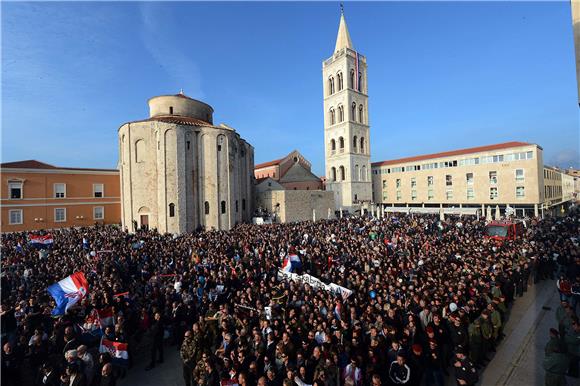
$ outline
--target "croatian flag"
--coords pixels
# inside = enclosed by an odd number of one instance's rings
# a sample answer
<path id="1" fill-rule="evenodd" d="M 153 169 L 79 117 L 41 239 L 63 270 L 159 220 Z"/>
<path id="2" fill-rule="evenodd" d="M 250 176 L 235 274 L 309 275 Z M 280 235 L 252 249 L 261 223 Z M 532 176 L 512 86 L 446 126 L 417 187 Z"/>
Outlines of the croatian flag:
<path id="1" fill-rule="evenodd" d="M 108 353 L 111 355 L 113 364 L 121 366 L 128 366 L 128 344 L 126 343 L 116 342 L 108 340 L 109 339 L 102 338 L 100 345 L 99 352 L 102 353 Z"/>
<path id="2" fill-rule="evenodd" d="M 114 325 L 114 316 L 112 307 L 108 307 L 97 311 L 99 317 L 101 328 Z"/>
<path id="3" fill-rule="evenodd" d="M 52 315 L 63 315 L 67 312 L 69 308 L 73 306 L 87 295 L 88 291 L 88 284 L 83 272 L 76 272 L 68 277 L 50 286 L 47 290 L 55 300 L 57 304 L 55 308 L 52 311 Z"/>
<path id="4" fill-rule="evenodd" d="M 51 247 L 53 244 L 53 238 L 51 234 L 43 235 L 45 236 L 39 235 L 34 235 L 30 234 L 29 237 L 29 241 L 31 245 L 38 248 L 42 248 Z"/>
<path id="5" fill-rule="evenodd" d="M 284 272 L 293 272 L 298 269 L 302 267 L 301 261 L 297 254 L 289 254 L 284 260 L 282 270 Z"/>

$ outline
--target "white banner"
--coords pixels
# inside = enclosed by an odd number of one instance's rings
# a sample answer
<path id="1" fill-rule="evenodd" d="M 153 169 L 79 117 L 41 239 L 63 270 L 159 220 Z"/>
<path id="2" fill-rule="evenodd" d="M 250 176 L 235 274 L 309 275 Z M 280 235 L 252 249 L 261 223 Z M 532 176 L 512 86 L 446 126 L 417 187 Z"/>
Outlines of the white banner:
<path id="1" fill-rule="evenodd" d="M 316 289 L 321 289 L 332 293 L 340 296 L 344 299 L 347 299 L 352 293 L 352 291 L 346 288 L 334 283 L 326 284 L 319 279 L 311 275 L 307 274 L 299 275 L 295 273 L 286 272 L 279 270 L 278 275 L 278 280 L 285 279 L 293 281 L 304 284 L 307 284 Z"/>

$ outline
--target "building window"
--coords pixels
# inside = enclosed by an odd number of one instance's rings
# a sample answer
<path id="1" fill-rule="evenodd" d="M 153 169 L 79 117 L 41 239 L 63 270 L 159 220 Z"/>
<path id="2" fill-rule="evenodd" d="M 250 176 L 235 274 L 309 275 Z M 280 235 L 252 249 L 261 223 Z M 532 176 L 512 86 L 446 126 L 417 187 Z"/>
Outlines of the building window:
<path id="1" fill-rule="evenodd" d="M 400 188 L 401 186 L 401 179 L 396 179 L 396 188 Z"/>
<path id="2" fill-rule="evenodd" d="M 336 141 L 333 139 L 331 139 L 330 144 L 331 152 L 337 151 L 336 150 Z"/>
<path id="3" fill-rule="evenodd" d="M 396 192 L 396 198 L 397 200 L 401 200 L 402 194 L 401 196 L 401 192 L 402 191 L 398 190 Z"/>
<path id="4" fill-rule="evenodd" d="M 366 181 L 367 177 L 366 167 L 364 164 L 361 169 L 360 178 L 361 176 L 361 181 Z"/>
<path id="5" fill-rule="evenodd" d="M 433 189 L 428 189 L 428 200 L 433 200 L 434 198 L 434 193 Z"/>
<path id="6" fill-rule="evenodd" d="M 356 102 L 353 102 L 351 106 L 351 113 L 350 120 L 354 122 L 356 121 Z"/>
<path id="7" fill-rule="evenodd" d="M 388 197 L 387 196 L 387 192 L 385 191 L 382 196 L 383 197 L 383 201 L 387 201 Z"/>
<path id="8" fill-rule="evenodd" d="M 524 198 L 525 196 L 525 190 L 524 186 L 517 186 L 516 189 L 516 197 L 519 198 Z"/>
<path id="9" fill-rule="evenodd" d="M 104 184 L 93 184 L 93 194 L 95 198 L 100 198 L 104 197 Z"/>
<path id="10" fill-rule="evenodd" d="M 493 200 L 497 199 L 498 197 L 498 191 L 497 187 L 491 187 L 490 190 L 490 199 Z"/>
<path id="11" fill-rule="evenodd" d="M 466 173 L 466 181 L 467 185 L 473 185 L 474 180 L 473 173 Z"/>
<path id="12" fill-rule="evenodd" d="M 524 169 L 516 169 L 515 172 L 515 180 L 519 182 L 524 181 Z"/>
<path id="13" fill-rule="evenodd" d="M 357 152 L 358 143 L 358 139 L 357 136 L 354 136 L 353 139 L 353 147 L 352 152 L 355 153 Z"/>
<path id="14" fill-rule="evenodd" d="M 23 224 L 23 220 L 22 209 L 12 209 L 14 210 L 9 210 L 9 224 L 12 225 L 18 225 Z"/>
<path id="15" fill-rule="evenodd" d="M 452 186 L 452 176 L 450 175 L 446 175 L 446 186 Z"/>
<path id="16" fill-rule="evenodd" d="M 339 169 L 340 176 L 340 180 L 343 181 L 347 178 L 345 178 L 346 175 L 345 168 L 344 166 L 340 166 Z"/>
<path id="17" fill-rule="evenodd" d="M 337 75 L 337 80 L 338 82 L 337 87 L 338 91 L 342 90 L 343 88 L 343 76 L 342 72 L 339 72 Z"/>
<path id="18" fill-rule="evenodd" d="M 417 199 L 417 192 L 416 190 L 412 190 L 411 193 L 411 199 L 412 201 L 416 201 Z"/>
<path id="19" fill-rule="evenodd" d="M 351 69 L 350 74 L 350 80 L 349 85 L 351 89 L 354 89 L 355 84 L 354 79 L 355 81 L 355 73 L 354 69 Z"/>
<path id="20" fill-rule="evenodd" d="M 104 220 L 104 207 L 102 206 L 95 206 L 97 207 L 93 207 L 93 216 L 94 220 Z"/>
<path id="21" fill-rule="evenodd" d="M 235 210 L 237 214 L 239 210 L 238 200 L 236 200 L 235 203 Z"/>
<path id="22" fill-rule="evenodd" d="M 362 91 L 362 74 L 363 73 L 359 72 L 358 77 L 358 91 Z"/>
<path id="23" fill-rule="evenodd" d="M 362 123 L 363 123 L 363 105 L 361 105 L 363 104 L 359 105 L 359 122 Z"/>
<path id="24" fill-rule="evenodd" d="M 474 198 L 474 192 L 473 188 L 467 188 L 467 199 L 469 200 L 473 200 Z"/>
<path id="25" fill-rule="evenodd" d="M 343 137 L 339 137 L 339 148 L 342 152 L 344 149 L 344 144 L 345 146 L 344 139 Z"/>
<path id="26" fill-rule="evenodd" d="M 66 220 L 66 208 L 55 208 L 54 211 L 54 221 L 57 222 L 65 222 Z"/>
<path id="27" fill-rule="evenodd" d="M 244 199 L 242 199 L 242 211 L 245 211 L 246 209 L 246 200 Z"/>
<path id="28" fill-rule="evenodd" d="M 221 201 L 221 213 L 224 214 L 226 213 L 226 203 L 225 201 Z"/>
<path id="29" fill-rule="evenodd" d="M 328 82 L 329 86 L 329 95 L 332 95 L 335 91 L 335 86 L 334 77 L 330 77 Z"/>
<path id="30" fill-rule="evenodd" d="M 186 141 L 186 144 L 187 150 L 190 150 L 190 141 Z"/>
<path id="31" fill-rule="evenodd" d="M 209 215 L 210 213 L 210 205 L 208 201 L 205 201 L 204 206 L 204 211 L 205 215 Z"/>
<path id="32" fill-rule="evenodd" d="M 330 180 L 332 181 L 336 181 L 336 168 L 334 167 L 331 168 L 330 176 Z"/>
<path id="33" fill-rule="evenodd" d="M 385 189 L 387 188 L 387 180 L 382 180 L 382 188 Z"/>
<path id="34" fill-rule="evenodd" d="M 54 197 L 57 198 L 65 198 L 66 196 L 66 184 L 62 183 L 55 183 L 54 186 Z"/>
<path id="35" fill-rule="evenodd" d="M 175 215 L 175 205 L 174 203 L 170 203 L 169 206 L 169 217 L 174 217 Z"/>
<path id="36" fill-rule="evenodd" d="M 329 112 L 330 121 L 330 125 L 334 125 L 335 123 L 335 112 L 334 108 L 331 108 Z"/>
<path id="37" fill-rule="evenodd" d="M 23 197 L 22 190 L 23 183 L 21 182 L 11 182 L 7 185 L 9 185 L 10 199 L 22 199 Z"/>
<path id="38" fill-rule="evenodd" d="M 414 177 L 412 178 L 411 179 L 411 187 L 414 188 L 415 188 L 417 184 L 416 183 L 416 178 Z"/>
<path id="39" fill-rule="evenodd" d="M 341 105 L 339 106 L 338 107 L 338 122 L 343 122 L 344 120 L 344 109 L 342 105 Z"/>
<path id="40" fill-rule="evenodd" d="M 360 153 L 364 154 L 365 152 L 365 141 L 364 137 L 361 137 L 360 140 Z"/>
<path id="41" fill-rule="evenodd" d="M 135 142 L 135 161 L 136 163 L 140 163 L 144 162 L 145 148 L 145 144 L 144 140 L 140 139 Z"/>
<path id="42" fill-rule="evenodd" d="M 453 199 L 453 191 L 449 189 L 447 190 L 446 191 L 446 199 L 449 200 Z"/>
<path id="43" fill-rule="evenodd" d="M 489 174 L 489 180 L 490 184 L 494 185 L 497 184 L 497 172 L 495 171 L 490 171 Z"/>
<path id="44" fill-rule="evenodd" d="M 169 114 L 172 115 L 173 115 L 173 106 L 170 106 L 169 109 Z"/>
<path id="45" fill-rule="evenodd" d="M 433 176 L 428 176 L 427 179 L 427 185 L 429 186 L 433 186 L 433 181 L 434 183 Z"/>
<path id="46" fill-rule="evenodd" d="M 356 165 L 355 164 L 354 171 L 352 178 L 353 181 L 357 181 L 359 173 L 359 167 L 360 166 Z"/>

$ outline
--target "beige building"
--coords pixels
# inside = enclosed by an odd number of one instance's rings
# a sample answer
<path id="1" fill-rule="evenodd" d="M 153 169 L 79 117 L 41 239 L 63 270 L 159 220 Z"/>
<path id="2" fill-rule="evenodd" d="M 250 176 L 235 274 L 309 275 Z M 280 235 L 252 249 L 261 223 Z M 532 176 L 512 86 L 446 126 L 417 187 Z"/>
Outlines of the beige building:
<path id="1" fill-rule="evenodd" d="M 254 151 L 252 146 L 240 137 L 234 129 L 224 124 L 217 126 L 213 125 L 213 108 L 207 104 L 181 94 L 158 96 L 148 100 L 150 112 L 148 119 L 126 123 L 119 128 L 118 132 L 120 160 L 122 209 L 122 223 L 130 229 L 143 226 L 157 229 L 161 232 L 182 233 L 200 228 L 229 229 L 238 223 L 250 221 L 253 211 L 253 185 Z"/>
<path id="2" fill-rule="evenodd" d="M 370 133 L 368 103 L 367 59 L 355 50 L 351 40 L 343 13 L 341 13 L 339 28 L 333 55 L 323 62 L 324 124 L 326 189 L 334 193 L 334 198 L 337 208 L 355 212 L 371 201 L 372 191 L 370 172 Z"/>
<path id="3" fill-rule="evenodd" d="M 508 206 L 515 209 L 517 215 L 539 215 L 544 203 L 546 209 L 556 202 L 546 202 L 545 198 L 542 148 L 538 145 L 521 142 L 510 142 L 498 144 L 373 163 L 372 172 L 374 200 L 384 208 L 397 207 L 442 208 L 467 209 L 474 213 L 477 209 L 481 215 L 488 215 L 492 208 L 494 214 L 498 207 L 503 215 Z M 561 191 L 561 181 L 554 181 L 554 187 L 559 186 Z"/>
<path id="4" fill-rule="evenodd" d="M 335 205 L 333 192 L 318 190 L 288 190 L 270 177 L 264 179 L 256 187 L 256 196 L 257 198 L 256 207 L 263 210 L 268 213 L 273 215 L 273 221 L 282 223 L 300 221 L 315 221 L 321 219 L 328 219 L 335 218 Z"/>

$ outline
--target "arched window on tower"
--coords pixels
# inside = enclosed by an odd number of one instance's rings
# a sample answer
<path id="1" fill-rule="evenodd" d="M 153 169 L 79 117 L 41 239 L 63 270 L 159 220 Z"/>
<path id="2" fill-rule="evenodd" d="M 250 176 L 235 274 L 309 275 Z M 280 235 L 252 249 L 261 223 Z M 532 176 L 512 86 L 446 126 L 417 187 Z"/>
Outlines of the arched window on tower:
<path id="1" fill-rule="evenodd" d="M 363 123 L 363 105 L 361 105 L 363 104 L 359 105 L 359 122 L 362 123 Z"/>
<path id="2" fill-rule="evenodd" d="M 345 170 L 344 166 L 340 166 L 339 169 L 340 176 L 340 180 L 343 181 L 346 179 L 345 176 Z"/>
<path id="3" fill-rule="evenodd" d="M 344 139 L 343 137 L 339 137 L 339 148 L 341 152 L 344 151 Z"/>
<path id="4" fill-rule="evenodd" d="M 210 213 L 210 205 L 208 201 L 205 201 L 204 206 L 204 211 L 205 215 L 209 215 Z"/>
<path id="5" fill-rule="evenodd" d="M 357 165 L 355 165 L 354 172 L 353 171 L 353 176 L 352 180 L 355 181 L 357 181 L 359 172 L 359 166 Z"/>
<path id="6" fill-rule="evenodd" d="M 351 106 L 351 113 L 350 120 L 354 122 L 356 122 L 356 102 L 353 102 Z"/>
<path id="7" fill-rule="evenodd" d="M 135 142 L 135 162 L 138 163 L 144 162 L 145 152 L 145 144 L 144 140 L 140 139 Z"/>
<path id="8" fill-rule="evenodd" d="M 338 122 L 343 122 L 344 120 L 344 109 L 342 105 L 341 105 L 339 106 L 338 107 Z"/>
<path id="9" fill-rule="evenodd" d="M 364 137 L 361 137 L 360 140 L 360 152 L 364 154 L 365 152 L 365 141 Z"/>
<path id="10" fill-rule="evenodd" d="M 175 205 L 174 203 L 170 203 L 169 206 L 169 217 L 174 217 L 175 215 Z"/>
<path id="11" fill-rule="evenodd" d="M 354 136 L 353 139 L 353 147 L 352 152 L 355 153 L 357 152 L 358 141 L 357 136 Z"/>
<path id="12" fill-rule="evenodd" d="M 332 151 L 336 151 L 336 141 L 333 139 L 331 139 L 330 144 L 330 150 Z"/>
<path id="13" fill-rule="evenodd" d="M 336 181 L 336 168 L 334 167 L 332 167 L 330 173 L 330 180 L 332 181 Z"/>
<path id="14" fill-rule="evenodd" d="M 224 214 L 226 213 L 226 201 L 221 201 L 221 213 Z"/>
<path id="15" fill-rule="evenodd" d="M 331 108 L 329 112 L 330 124 L 330 125 L 334 125 L 335 123 L 335 112 L 334 108 Z"/>
<path id="16" fill-rule="evenodd" d="M 329 79 L 329 95 L 330 95 L 334 94 L 335 90 L 335 84 L 334 77 L 331 76 Z"/>
<path id="17" fill-rule="evenodd" d="M 342 72 L 338 72 L 337 77 L 338 83 L 337 87 L 338 91 L 341 91 L 343 88 L 343 76 Z"/>
<path id="18" fill-rule="evenodd" d="M 352 89 L 354 89 L 355 84 L 355 73 L 354 69 L 351 69 L 350 73 L 349 86 Z"/>
<path id="19" fill-rule="evenodd" d="M 362 93 L 362 74 L 363 73 L 359 72 L 358 77 L 358 91 L 361 91 Z"/>
<path id="20" fill-rule="evenodd" d="M 362 181 L 366 181 L 367 178 L 366 167 L 367 166 L 363 165 L 360 172 L 360 180 Z"/>

